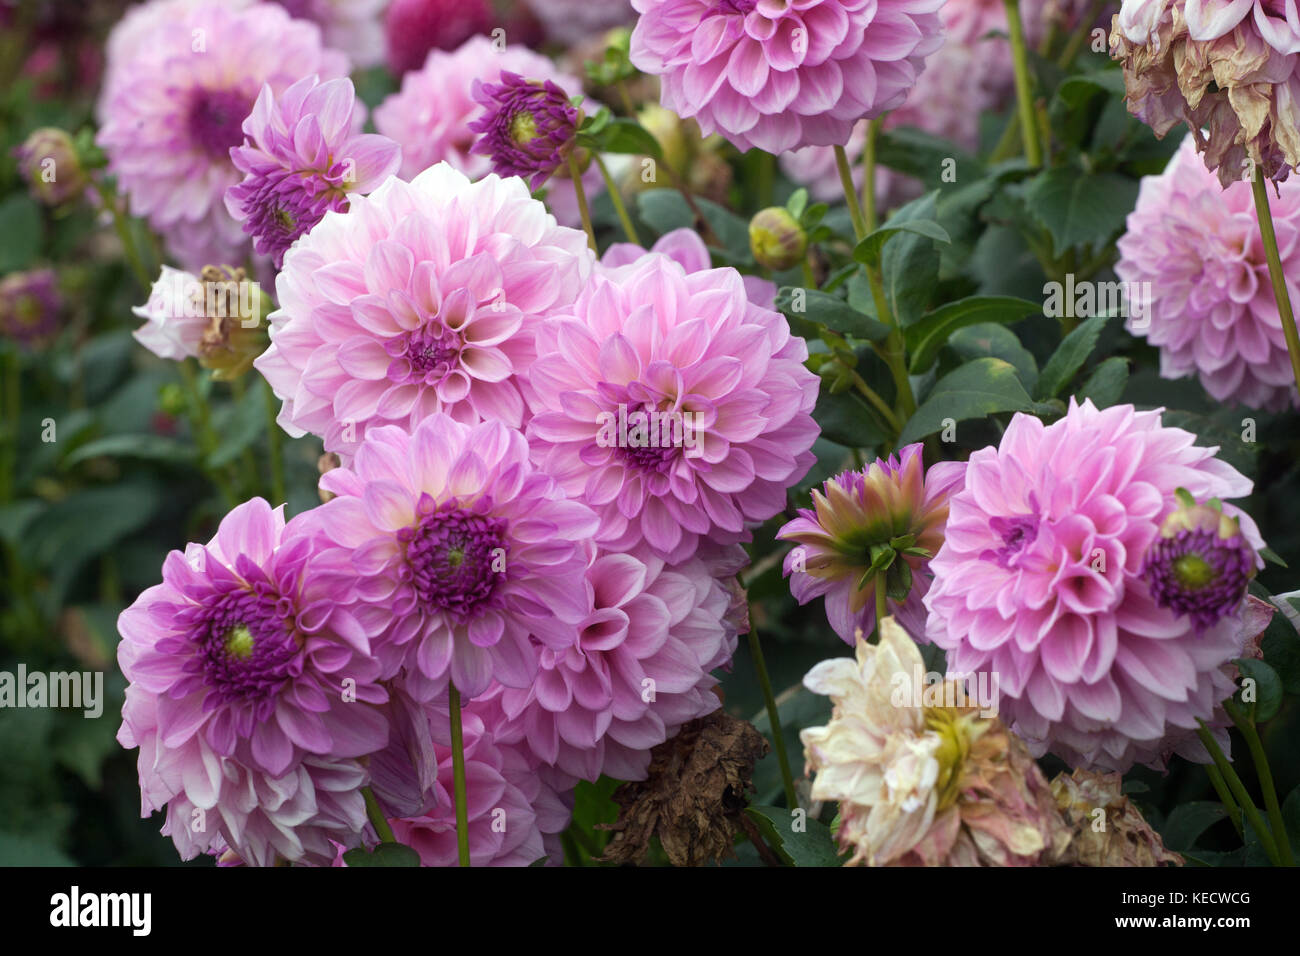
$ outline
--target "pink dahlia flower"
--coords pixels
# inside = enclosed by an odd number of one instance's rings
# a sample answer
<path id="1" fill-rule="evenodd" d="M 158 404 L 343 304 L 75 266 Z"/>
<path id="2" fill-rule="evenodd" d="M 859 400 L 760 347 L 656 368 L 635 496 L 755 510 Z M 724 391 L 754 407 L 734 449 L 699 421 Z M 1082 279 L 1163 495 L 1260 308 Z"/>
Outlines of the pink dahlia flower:
<path id="1" fill-rule="evenodd" d="M 688 274 L 713 269 L 711 255 L 702 238 L 692 229 L 683 227 L 666 233 L 655 242 L 648 252 L 666 255 L 683 267 Z M 610 270 L 633 264 L 646 255 L 648 251 L 637 245 L 625 242 L 612 244 L 607 248 L 600 261 L 600 265 Z M 769 310 L 775 309 L 775 300 L 777 289 L 775 283 L 757 276 L 746 275 L 742 277 L 750 301 L 756 305 Z"/>
<path id="2" fill-rule="evenodd" d="M 247 140 L 230 153 L 244 180 L 227 190 L 224 202 L 231 216 L 242 223 L 244 231 L 254 237 L 257 254 L 270 256 L 277 270 L 288 247 L 320 221 L 328 210 L 346 210 L 350 193 L 367 193 L 397 171 L 401 158 L 400 146 L 385 136 L 359 133 L 365 109 L 355 110 L 355 90 L 350 79 L 342 78 L 321 82 L 314 74 L 295 83 L 277 97 L 268 85 L 263 88 L 242 128 Z"/>
<path id="3" fill-rule="evenodd" d="M 824 595 L 827 617 L 833 629 L 850 647 L 855 645 L 859 631 L 868 635 L 875 627 L 876 587 L 886 583 L 888 612 L 907 630 L 920 633 L 926 620 L 922 600 L 931 582 L 929 560 L 942 546 L 950 497 L 960 489 L 965 465 L 960 462 L 939 462 L 927 471 L 922 462 L 923 446 L 918 443 L 904 447 L 898 456 L 880 459 L 863 470 L 846 472 L 825 482 L 822 491 L 812 490 L 813 509 L 799 509 L 799 517 L 780 528 L 777 538 L 797 543 L 784 560 L 784 570 L 800 605 Z M 885 572 L 872 572 L 874 558 L 885 548 L 895 553 Z"/>
<path id="4" fill-rule="evenodd" d="M 544 313 L 571 305 L 593 265 L 584 234 L 558 226 L 520 180 L 489 177 L 476 183 L 442 163 L 408 183 L 392 177 L 368 197 L 353 197 L 347 214 L 331 213 L 288 251 L 276 285 L 280 309 L 270 315 L 271 347 L 254 362 L 284 403 L 279 422 L 294 436 L 310 432 L 323 436 L 326 449 L 348 458 L 369 429 L 393 422 L 411 428 L 428 415 L 443 411 L 460 421 L 497 420 L 520 428 L 526 413 L 518 375 L 533 361 L 533 330 Z"/>
<path id="5" fill-rule="evenodd" d="M 502 688 L 498 700 L 509 723 L 502 731 L 503 739 L 521 742 L 542 761 L 575 778 L 596 781 L 602 773 L 621 780 L 643 780 L 648 772 L 651 749 L 673 736 L 684 723 L 715 711 L 719 704 L 711 671 L 730 662 L 738 633 L 728 614 L 732 595 L 714 575 L 715 567 L 695 556 L 678 565 L 667 565 L 643 547 L 631 553 L 599 553 L 586 573 L 587 616 L 579 624 L 576 644 L 559 650 L 538 645 L 538 675 L 529 688 Z M 732 545 L 730 557 L 735 565 L 746 560 L 742 549 Z"/>
<path id="6" fill-rule="evenodd" d="M 542 858 L 560 855 L 558 835 L 570 821 L 570 807 L 526 748 L 502 742 L 499 732 L 500 714 L 490 703 L 468 707 L 463 717 L 468 834 L 471 866 L 527 866 Z M 436 779 L 426 793 L 423 811 L 390 821 L 396 840 L 417 850 L 423 866 L 446 867 L 458 865 L 457 836 L 453 787 L 453 761 L 445 715 L 434 715 L 436 766 Z"/>
<path id="7" fill-rule="evenodd" d="M 1251 493 L 1252 483 L 1183 430 L 1160 426 L 1160 411 L 1137 412 L 1130 404 L 1101 410 L 1072 402 L 1065 418 L 1049 426 L 1026 414 L 1014 417 L 998 448 L 983 448 L 970 456 L 963 490 L 952 498 L 944 544 L 930 564 L 936 579 L 924 600 L 929 613 L 927 637 L 947 651 L 952 674 L 995 673 L 1000 683 L 1001 712 L 1038 755 L 1049 750 L 1075 765 L 1123 772 L 1137 762 L 1160 768 L 1172 751 L 1199 763 L 1210 759 L 1196 736 L 1198 720 L 1222 726 L 1227 721 L 1217 705 L 1234 691 L 1230 661 L 1242 655 L 1246 638 L 1242 607 L 1200 633 L 1192 618 L 1159 605 L 1142 573 L 1164 518 L 1178 506 L 1178 488 L 1200 500 L 1240 498 Z M 1253 521 L 1229 504 L 1222 506 L 1257 553 L 1264 546 Z"/>
<path id="8" fill-rule="evenodd" d="M 292 19 L 275 3 L 232 8 L 224 3 L 165 3 L 157 17 L 125 46 L 130 57 L 111 66 L 111 97 L 104 106 L 105 122 L 97 137 L 132 211 L 163 233 L 185 267 L 197 271 L 207 264 L 239 263 L 245 259 L 246 240 L 239 224 L 227 213 L 223 200 L 226 189 L 242 179 L 230 156 L 230 149 L 243 143 L 242 125 L 265 84 L 278 95 L 301 77 L 315 73 L 326 79 L 348 73 L 347 57 L 323 47 L 317 25 Z"/>
<path id="9" fill-rule="evenodd" d="M 492 172 L 492 158 L 471 151 L 478 137 L 469 127 L 483 118 L 486 109 L 473 97 L 475 83 L 500 84 L 503 73 L 513 73 L 532 81 L 553 82 L 571 96 L 583 94 L 582 80 L 561 71 L 550 59 L 523 46 L 511 45 L 499 50 L 487 36 L 474 36 L 452 52 L 432 51 L 422 67 L 403 76 L 401 89 L 387 98 L 374 110 L 376 130 L 401 144 L 403 152 L 402 178 L 411 179 L 435 163 L 446 162 L 475 181 Z M 556 218 L 567 227 L 581 223 L 573 187 L 562 169 L 546 187 L 546 200 Z M 606 188 L 598 167 L 592 162 L 581 179 L 589 200 Z"/>
<path id="10" fill-rule="evenodd" d="M 382 17 L 390 0 L 277 0 L 293 17 L 313 21 L 321 27 L 324 41 L 328 47 L 345 52 L 357 69 L 365 69 L 383 64 L 386 51 Z"/>
<path id="11" fill-rule="evenodd" d="M 923 69 L 926 58 L 942 44 L 942 28 L 938 12 L 944 0 L 803 0 L 795 5 L 779 0 L 632 0 L 640 16 L 632 37 L 631 60 L 641 70 L 662 76 L 662 104 L 682 116 L 695 118 L 705 136 L 719 131 L 741 150 L 759 148 L 775 154 L 809 145 L 843 145 L 858 119 L 872 118 L 901 105 Z"/>
<path id="12" fill-rule="evenodd" d="M 368 782 L 366 770 L 358 760 L 308 756 L 281 774 L 269 774 L 217 754 L 199 734 L 168 744 L 162 711 L 168 698 L 128 685 L 118 741 L 127 749 L 139 748 L 138 766 L 141 791 L 141 816 L 147 818 L 155 811 L 165 809 L 166 819 L 161 832 L 171 837 L 182 859 L 192 859 L 201 853 L 220 855 L 232 853 L 246 865 L 269 866 L 284 862 L 324 865 L 335 855 L 337 845 L 359 845 L 367 820 L 361 788 Z"/>
<path id="13" fill-rule="evenodd" d="M 1124 281 L 1149 284 L 1153 298 L 1143 315 L 1128 318 L 1127 329 L 1159 348 L 1162 377 L 1178 378 L 1194 374 L 1215 400 L 1277 410 L 1297 401 L 1282 324 L 1271 286 L 1250 184 L 1236 181 L 1224 189 L 1198 156 L 1190 135 L 1161 175 L 1143 178 L 1136 208 L 1128 217 L 1126 234 L 1118 242 L 1120 258 L 1114 269 Z M 1300 276 L 1300 185 L 1289 181 L 1279 185 L 1280 198 L 1270 200 L 1284 272 Z"/>
<path id="14" fill-rule="evenodd" d="M 344 603 L 357 584 L 349 561 L 323 552 L 301 519 L 286 525 L 282 513 L 257 497 L 228 513 L 208 546 L 190 545 L 185 553 L 171 551 L 163 567 L 163 582 L 144 591 L 120 616 L 118 658 L 123 674 L 140 692 L 155 695 L 161 747 L 174 749 L 197 737 L 215 754 L 271 776 L 281 776 L 309 755 L 333 758 L 361 757 L 385 746 L 388 723 L 374 706 L 388 699 L 370 646 L 379 631 L 372 620 L 354 614 Z"/>
<path id="15" fill-rule="evenodd" d="M 811 416 L 819 380 L 802 365 L 808 352 L 781 315 L 750 303 L 740 276 L 733 268 L 689 273 L 667 256 L 650 254 L 631 265 L 595 276 L 569 312 L 548 319 L 538 330 L 538 358 L 530 371 L 535 413 L 527 429 L 537 459 L 571 494 L 580 495 L 602 516 L 601 540 L 610 550 L 627 551 L 643 538 L 657 556 L 676 564 L 693 554 L 703 538 L 727 545 L 749 540 L 749 526 L 772 517 L 785 506 L 785 490 L 805 474 L 815 458 L 809 450 L 819 431 Z"/>
<path id="16" fill-rule="evenodd" d="M 586 543 L 597 530 L 596 517 L 586 505 L 565 498 L 553 479 L 530 466 L 524 435 L 495 421 L 466 426 L 437 413 L 410 431 L 394 426 L 372 429 L 351 467 L 332 469 L 321 478 L 321 488 L 337 496 L 317 511 L 320 528 L 349 555 L 361 577 L 355 613 L 371 625 L 385 628 L 378 651 L 386 678 L 406 668 L 408 687 L 419 700 L 429 700 L 444 692 L 449 678 L 465 697 L 479 696 L 494 678 L 507 686 L 527 686 L 537 669 L 530 634 L 557 651 L 574 643 L 576 625 L 586 613 L 582 576 L 589 559 Z"/>
<path id="17" fill-rule="evenodd" d="M 397 76 L 419 68 L 431 50 L 453 50 L 473 36 L 486 36 L 494 26 L 494 18 L 488 0 L 393 0 L 385 15 L 385 31 L 388 47 L 388 62 L 390 70 Z"/>

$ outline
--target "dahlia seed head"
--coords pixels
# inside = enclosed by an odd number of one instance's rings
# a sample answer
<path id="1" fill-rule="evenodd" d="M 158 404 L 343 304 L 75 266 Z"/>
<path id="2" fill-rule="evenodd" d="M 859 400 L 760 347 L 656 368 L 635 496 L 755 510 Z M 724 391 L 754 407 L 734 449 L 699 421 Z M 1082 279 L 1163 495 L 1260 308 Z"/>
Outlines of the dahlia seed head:
<path id="1" fill-rule="evenodd" d="M 1159 535 L 1147 552 L 1142 572 L 1158 605 L 1191 617 L 1198 631 L 1204 631 L 1240 606 L 1250 581 L 1256 573 L 1256 553 L 1241 532 L 1239 520 L 1223 513 L 1221 504 L 1214 500 L 1200 505 L 1181 487 L 1177 494 L 1180 506 L 1166 517 L 1161 526 Z"/>

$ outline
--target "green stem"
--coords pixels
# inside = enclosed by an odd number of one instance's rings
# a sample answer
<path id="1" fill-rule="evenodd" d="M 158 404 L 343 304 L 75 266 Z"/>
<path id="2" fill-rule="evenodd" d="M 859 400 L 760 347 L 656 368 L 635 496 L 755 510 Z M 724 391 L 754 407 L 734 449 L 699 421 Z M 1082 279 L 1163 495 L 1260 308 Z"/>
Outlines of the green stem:
<path id="1" fill-rule="evenodd" d="M 867 234 L 866 222 L 857 190 L 852 179 L 852 172 L 845 148 L 841 145 L 835 145 L 834 150 L 837 168 L 843 191 L 848 205 L 856 240 L 861 241 Z"/>
<path id="2" fill-rule="evenodd" d="M 283 437 L 277 421 L 278 410 L 275 396 L 268 382 L 264 380 L 263 385 L 267 418 L 267 422 L 271 471 L 272 506 L 287 503 L 287 492 L 283 456 Z"/>
<path id="3" fill-rule="evenodd" d="M 869 120 L 864 147 L 863 157 L 864 171 L 864 181 L 862 189 L 862 203 L 866 230 L 870 232 L 876 229 L 878 222 L 875 187 L 876 173 L 877 138 L 884 116 Z"/>
<path id="4" fill-rule="evenodd" d="M 382 843 L 396 843 L 397 841 L 393 832 L 374 795 L 370 786 L 364 786 L 362 792 L 368 817 Z"/>
<path id="5" fill-rule="evenodd" d="M 21 411 L 21 360 L 16 343 L 10 342 L 6 350 L 4 361 L 5 401 L 4 411 L 6 424 L 4 438 L 4 460 L 0 470 L 0 503 L 6 503 L 13 499 L 15 492 L 17 463 L 19 459 L 19 438 Z"/>
<path id="6" fill-rule="evenodd" d="M 1273 834 L 1278 844 L 1281 861 L 1285 866 L 1296 866 L 1269 762 L 1254 720 L 1246 716 L 1232 699 L 1225 702 L 1225 709 L 1244 738 L 1255 766 Z"/>
<path id="7" fill-rule="evenodd" d="M 864 396 L 882 415 L 891 429 L 897 434 L 901 431 L 901 425 L 897 417 L 880 395 L 863 379 L 860 373 L 855 370 L 852 374 L 852 378 L 855 385 Z"/>
<path id="8" fill-rule="evenodd" d="M 1300 390 L 1300 338 L 1280 258 L 1268 197 L 1266 180 L 1256 171 L 1252 183 L 1255 204 L 1268 264 L 1270 279 L 1281 320 L 1294 377 Z"/>
<path id="9" fill-rule="evenodd" d="M 188 395 L 191 421 L 195 429 L 204 471 L 216 486 L 228 509 L 236 506 L 238 499 L 223 477 L 215 471 L 209 471 L 207 464 L 217 445 L 217 438 L 211 422 L 208 406 L 200 391 L 197 376 L 186 358 L 177 363 Z"/>
<path id="10" fill-rule="evenodd" d="M 774 201 L 776 170 L 777 159 L 773 154 L 763 151 L 759 156 L 758 180 L 757 184 L 758 208 L 763 209 L 770 207 Z"/>
<path id="11" fill-rule="evenodd" d="M 1075 31 L 1071 34 L 1057 61 L 1057 66 L 1063 70 L 1068 69 L 1073 63 L 1091 34 L 1092 27 L 1104 8 L 1110 0 L 1094 0 L 1084 15 Z"/>
<path id="12" fill-rule="evenodd" d="M 1244 832 L 1241 820 L 1241 810 L 1232 796 L 1222 775 L 1214 764 L 1205 765 L 1206 773 L 1216 793 L 1227 812 L 1230 819 L 1239 836 L 1244 839 Z"/>
<path id="13" fill-rule="evenodd" d="M 104 204 L 111 212 L 115 230 L 123 247 L 128 262 L 136 279 L 146 292 L 152 290 L 152 282 L 143 264 L 137 247 L 131 235 L 126 217 L 120 207 L 116 197 L 107 187 L 103 180 L 95 178 L 95 186 Z"/>
<path id="14" fill-rule="evenodd" d="M 589 246 L 594 252 L 598 252 L 589 206 L 582 182 L 582 175 L 575 157 L 572 153 L 568 160 L 568 166 L 573 184 L 583 227 L 588 236 Z"/>
<path id="15" fill-rule="evenodd" d="M 801 261 L 803 277 L 805 286 L 812 291 L 818 288 L 816 277 L 811 262 L 811 253 Z"/>
<path id="16" fill-rule="evenodd" d="M 884 636 L 881 627 L 882 620 L 888 615 L 887 608 L 887 594 L 885 588 L 885 576 L 881 572 L 877 572 L 874 584 L 875 601 L 876 632 L 879 638 Z"/>
<path id="17" fill-rule="evenodd" d="M 1026 158 L 1031 168 L 1039 168 L 1042 164 L 1041 146 L 1038 138 L 1027 51 L 1020 13 L 1018 0 L 1004 0 L 1008 23 L 1008 28 L 1011 45 L 1022 137 L 1024 141 Z"/>
<path id="18" fill-rule="evenodd" d="M 799 805 L 786 750 L 779 713 L 756 628 L 751 621 L 748 637 L 751 654 L 763 693 L 772 733 L 773 742 L 781 772 L 788 808 L 793 809 Z"/>
<path id="19" fill-rule="evenodd" d="M 470 867 L 467 813 L 465 766 L 460 694 L 455 685 L 450 685 L 450 706 L 453 767 L 454 794 L 459 866 Z"/>
<path id="20" fill-rule="evenodd" d="M 606 165 L 599 155 L 595 155 L 594 159 L 603 177 L 607 190 L 624 231 L 629 241 L 637 246 L 641 244 L 627 210 L 618 187 L 608 170 Z"/>
<path id="21" fill-rule="evenodd" d="M 1254 829 L 1267 856 L 1274 865 L 1281 865 L 1276 846 L 1267 826 L 1240 779 L 1231 766 L 1219 745 L 1203 722 L 1198 719 L 1199 726 L 1198 735 L 1204 745 L 1209 752 L 1219 772 L 1223 777 L 1245 816 Z"/>

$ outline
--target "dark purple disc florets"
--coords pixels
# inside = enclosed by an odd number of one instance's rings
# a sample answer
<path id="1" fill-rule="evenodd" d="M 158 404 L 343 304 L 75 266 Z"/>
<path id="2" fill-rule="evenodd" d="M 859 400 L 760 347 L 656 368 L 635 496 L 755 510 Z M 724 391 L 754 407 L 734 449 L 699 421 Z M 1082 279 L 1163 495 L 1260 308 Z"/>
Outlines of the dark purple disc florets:
<path id="1" fill-rule="evenodd" d="M 485 501 L 477 502 L 474 508 L 463 507 L 454 500 L 444 504 L 421 520 L 420 524 L 409 531 L 406 553 L 416 594 L 426 610 L 445 611 L 463 620 L 492 600 L 505 575 L 508 546 L 505 520 L 486 513 Z"/>

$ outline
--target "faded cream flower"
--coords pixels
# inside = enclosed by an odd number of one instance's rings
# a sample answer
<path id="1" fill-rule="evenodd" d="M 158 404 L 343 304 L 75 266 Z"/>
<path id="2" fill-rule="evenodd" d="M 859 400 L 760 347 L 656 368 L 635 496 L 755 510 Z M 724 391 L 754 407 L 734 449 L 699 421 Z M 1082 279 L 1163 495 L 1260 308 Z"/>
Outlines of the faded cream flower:
<path id="1" fill-rule="evenodd" d="M 1061 864 L 1098 867 L 1143 867 L 1183 864 L 1183 857 L 1166 849 L 1161 838 L 1122 791 L 1122 776 L 1117 773 L 1096 773 L 1077 768 L 1072 774 L 1059 774 L 1052 782 L 1051 787 L 1059 808 L 1072 832 L 1068 846 L 1057 861 Z"/>
<path id="2" fill-rule="evenodd" d="M 803 680 L 811 691 L 830 696 L 834 705 L 830 724 L 801 732 L 808 772 L 813 773 L 812 799 L 839 801 L 841 848 L 854 853 L 846 865 L 1039 865 L 1050 862 L 1069 839 L 1046 781 L 1023 744 L 996 717 L 983 717 L 976 706 L 932 706 L 925 702 L 962 700 L 953 682 L 946 682 L 943 695 L 920 686 L 925 668 L 915 643 L 891 616 L 882 621 L 880 643 L 872 646 L 859 635 L 855 658 L 820 662 Z"/>

